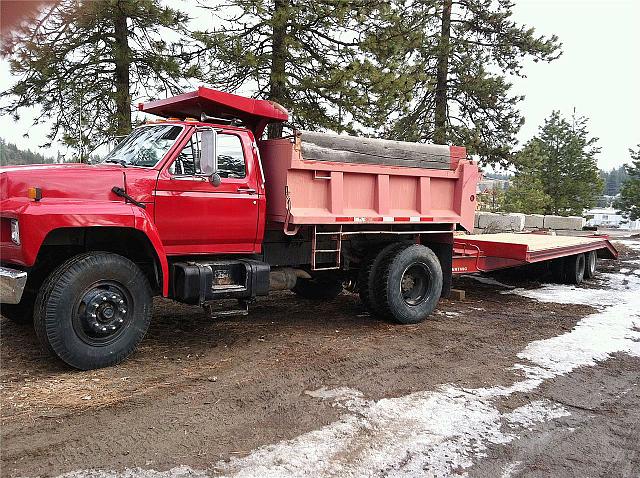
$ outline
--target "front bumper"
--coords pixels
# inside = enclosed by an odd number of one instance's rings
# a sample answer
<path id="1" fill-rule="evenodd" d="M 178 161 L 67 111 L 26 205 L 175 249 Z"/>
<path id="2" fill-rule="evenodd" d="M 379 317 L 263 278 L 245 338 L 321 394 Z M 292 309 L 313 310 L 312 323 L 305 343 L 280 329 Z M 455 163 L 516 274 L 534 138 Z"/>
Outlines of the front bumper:
<path id="1" fill-rule="evenodd" d="M 0 303 L 13 304 L 17 304 L 20 302 L 27 280 L 27 272 L 22 271 L 5 267 L 0 267 Z"/>

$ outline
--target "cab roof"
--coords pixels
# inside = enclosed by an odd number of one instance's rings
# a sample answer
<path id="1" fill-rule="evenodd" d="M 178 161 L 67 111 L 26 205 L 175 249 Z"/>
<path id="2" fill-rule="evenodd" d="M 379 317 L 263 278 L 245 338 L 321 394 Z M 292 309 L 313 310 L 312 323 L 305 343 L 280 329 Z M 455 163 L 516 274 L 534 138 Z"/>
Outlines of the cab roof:
<path id="1" fill-rule="evenodd" d="M 200 86 L 197 90 L 165 99 L 152 101 L 138 104 L 138 110 L 167 118 L 172 117 L 177 117 L 181 118 L 192 117 L 200 119 L 203 113 L 209 116 L 227 119 L 239 119 L 250 129 L 254 132 L 255 137 L 259 139 L 268 123 L 288 121 L 288 111 L 277 103 L 267 100 L 253 99 Z"/>

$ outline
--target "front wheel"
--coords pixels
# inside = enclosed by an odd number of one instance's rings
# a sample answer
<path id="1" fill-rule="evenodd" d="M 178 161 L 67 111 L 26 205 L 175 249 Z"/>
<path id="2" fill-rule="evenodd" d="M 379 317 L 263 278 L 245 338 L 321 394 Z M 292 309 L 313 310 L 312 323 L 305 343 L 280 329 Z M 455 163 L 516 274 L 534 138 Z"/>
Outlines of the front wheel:
<path id="1" fill-rule="evenodd" d="M 435 310 L 441 294 L 443 283 L 443 276 L 440 262 L 432 250 L 422 245 L 414 244 L 388 255 L 380 265 L 375 278 L 375 292 L 382 312 L 393 317 L 397 321 L 404 324 L 415 324 L 421 322 Z"/>
<path id="2" fill-rule="evenodd" d="M 150 323 L 152 311 L 152 295 L 150 286 L 146 277 L 135 263 L 120 255 L 103 252 L 93 252 L 75 256 L 60 266 L 46 279 L 35 301 L 34 324 L 37 335 L 44 348 L 53 353 L 70 366 L 84 370 L 96 369 L 117 364 L 129 356 L 144 336 Z"/>

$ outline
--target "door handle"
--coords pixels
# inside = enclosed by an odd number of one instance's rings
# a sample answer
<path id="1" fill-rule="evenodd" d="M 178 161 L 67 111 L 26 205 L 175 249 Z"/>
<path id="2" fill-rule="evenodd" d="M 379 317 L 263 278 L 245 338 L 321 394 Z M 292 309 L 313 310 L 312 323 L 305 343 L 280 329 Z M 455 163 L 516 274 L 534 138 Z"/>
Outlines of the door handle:
<path id="1" fill-rule="evenodd" d="M 256 190 L 252 188 L 244 187 L 239 187 L 238 189 L 237 187 L 237 192 L 242 193 L 251 194 L 255 194 L 256 192 Z"/>

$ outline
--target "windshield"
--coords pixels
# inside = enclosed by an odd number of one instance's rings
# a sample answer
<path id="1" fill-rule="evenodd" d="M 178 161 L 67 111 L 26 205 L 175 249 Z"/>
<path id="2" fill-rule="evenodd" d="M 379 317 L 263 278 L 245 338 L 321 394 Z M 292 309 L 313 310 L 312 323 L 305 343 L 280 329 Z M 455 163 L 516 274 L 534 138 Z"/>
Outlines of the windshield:
<path id="1" fill-rule="evenodd" d="M 135 130 L 112 150 L 102 161 L 102 163 L 116 163 L 129 166 L 154 167 L 166 154 L 179 136 L 183 128 L 182 126 L 170 125 L 164 125 L 144 126 Z"/>

